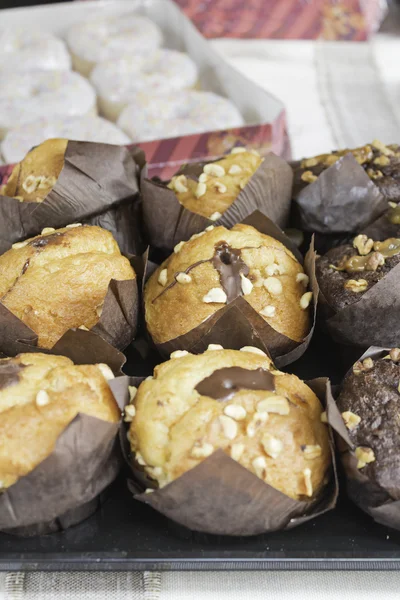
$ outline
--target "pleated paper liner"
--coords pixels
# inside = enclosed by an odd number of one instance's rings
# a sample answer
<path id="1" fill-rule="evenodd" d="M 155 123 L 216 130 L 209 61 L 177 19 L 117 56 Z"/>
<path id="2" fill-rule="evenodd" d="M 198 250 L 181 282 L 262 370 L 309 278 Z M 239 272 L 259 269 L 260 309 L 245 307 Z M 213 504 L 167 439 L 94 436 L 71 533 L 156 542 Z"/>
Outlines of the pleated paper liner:
<path id="1" fill-rule="evenodd" d="M 69 141 L 66 148 L 63 167 L 55 184 L 43 202 L 21 202 L 17 199 L 6 196 L 0 196 L 0 253 L 4 253 L 14 243 L 39 234 L 45 227 L 61 228 L 72 223 L 99 225 L 112 233 L 123 253 L 128 254 L 136 254 L 142 252 L 139 218 L 139 170 L 143 160 L 142 151 L 130 151 L 125 147 L 98 143 Z M 14 169 L 21 169 L 20 162 Z"/>
<path id="2" fill-rule="evenodd" d="M 106 489 L 116 477 L 121 467 L 121 455 L 118 437 L 120 423 L 113 423 L 80 413 L 69 424 L 60 435 L 51 454 L 30 472 L 0 494 L 0 530 L 11 534 L 27 536 L 40 535 L 63 530 L 85 519 L 95 512 L 100 505 Z M 67 332 L 58 344 L 57 353 L 68 357 L 78 364 L 93 364 L 100 362 L 109 364 L 118 375 L 125 360 L 124 356 L 93 333 L 78 330 L 74 332 Z M 129 401 L 129 377 L 123 375 L 107 382 L 121 411 Z M 42 352 L 42 349 L 28 346 L 19 351 L 34 352 Z"/>
<path id="3" fill-rule="evenodd" d="M 256 210 L 260 211 L 282 227 L 288 223 L 291 199 L 291 191 L 293 176 L 291 169 L 286 161 L 269 153 L 229 208 L 223 214 L 220 219 L 214 222 L 183 207 L 179 202 L 174 191 L 169 189 L 165 184 L 147 178 L 146 169 L 142 169 L 141 180 L 141 187 L 144 225 L 151 245 L 171 251 L 179 241 L 186 241 L 194 234 L 204 230 L 208 225 L 222 225 L 226 227 L 231 227 L 245 218 Z M 204 165 L 209 163 L 189 163 L 179 170 L 179 173 L 192 177 L 197 177 L 202 171 Z"/>
<path id="4" fill-rule="evenodd" d="M 294 194 L 294 205 L 293 209 L 294 225 L 306 231 L 325 234 L 344 234 L 350 232 L 357 232 L 375 220 L 387 210 L 387 203 L 378 188 L 355 159 L 350 152 L 322 172 L 315 181 L 305 186 L 299 191 L 295 185 Z"/>
<path id="5" fill-rule="evenodd" d="M 391 237 L 396 238 L 400 238 L 400 223 L 392 223 L 391 218 L 392 210 L 389 210 L 380 217 L 361 231 L 367 235 L 375 241 L 383 241 Z"/>
<path id="6" fill-rule="evenodd" d="M 298 342 L 278 332 L 262 318 L 254 308 L 241 296 L 219 309 L 205 321 L 187 333 L 163 343 L 155 344 L 157 349 L 163 357 L 168 357 L 174 350 L 187 350 L 194 353 L 202 353 L 210 343 L 217 343 L 222 345 L 226 348 L 237 349 L 247 345 L 256 346 L 272 357 L 276 365 L 280 368 L 287 365 L 296 360 L 305 352 L 310 342 L 315 326 L 318 297 L 318 288 L 315 275 L 315 252 L 312 245 L 305 258 L 304 264 L 305 270 L 310 279 L 310 288 L 313 293 L 311 324 L 310 331 L 302 341 Z M 273 222 L 257 210 L 241 222 L 250 225 L 259 231 L 280 241 L 290 250 L 302 264 L 303 259 L 296 246 Z"/>
<path id="7" fill-rule="evenodd" d="M 352 443 L 340 412 L 332 396 L 328 399 L 327 410 L 327 415 L 329 423 L 334 431 L 338 450 L 346 477 L 347 493 L 356 505 L 372 517 L 377 523 L 400 530 L 400 500 L 393 500 L 388 491 L 372 480 L 357 467 L 358 460 L 355 455 L 355 448 Z M 357 360 L 362 360 L 368 357 L 375 359 L 381 358 L 389 353 L 391 348 L 371 347 Z"/>
<path id="8" fill-rule="evenodd" d="M 134 339 L 137 328 L 139 309 L 139 298 L 137 280 L 133 279 L 123 281 L 111 280 L 108 289 L 104 302 L 102 312 L 98 322 L 91 330 L 111 345 L 122 350 Z M 10 356 L 27 350 L 20 349 L 26 344 L 37 347 L 38 335 L 0 302 L 0 351 Z M 54 353 L 52 348 L 50 352 Z"/>
<path id="9" fill-rule="evenodd" d="M 338 486 L 332 434 L 330 440 L 332 464 L 329 481 L 318 497 L 310 501 L 296 501 L 264 482 L 221 450 L 218 450 L 195 467 L 161 489 L 155 489 L 150 493 L 143 493 L 144 488 L 154 487 L 138 469 L 129 460 L 133 479 L 129 483 L 129 487 L 135 499 L 149 505 L 172 521 L 193 531 L 209 534 L 233 536 L 246 536 L 263 534 L 281 529 L 289 529 L 319 516 L 335 507 L 338 494 Z M 307 382 L 325 406 L 330 392 L 330 383 L 325 377 Z M 124 455 L 129 458 L 128 442 L 124 442 Z"/>

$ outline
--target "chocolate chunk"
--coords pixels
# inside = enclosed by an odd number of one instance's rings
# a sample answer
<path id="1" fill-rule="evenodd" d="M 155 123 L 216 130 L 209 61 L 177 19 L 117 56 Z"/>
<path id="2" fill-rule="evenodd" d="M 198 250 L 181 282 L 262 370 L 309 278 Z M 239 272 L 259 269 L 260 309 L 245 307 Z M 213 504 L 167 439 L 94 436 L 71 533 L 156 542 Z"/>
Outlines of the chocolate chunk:
<path id="1" fill-rule="evenodd" d="M 245 369 L 241 367 L 226 367 L 215 371 L 208 377 L 202 380 L 195 388 L 200 395 L 210 397 L 220 401 L 225 401 L 230 399 L 241 389 L 275 391 L 274 377 L 270 372 L 261 368 L 254 370 Z"/>
<path id="2" fill-rule="evenodd" d="M 248 267 L 241 257 L 241 249 L 235 249 L 230 247 L 226 242 L 222 241 L 215 247 L 216 249 L 212 262 L 213 266 L 219 273 L 221 285 L 227 296 L 227 301 L 228 303 L 232 301 L 237 297 L 242 294 L 240 273 L 247 277 L 249 271 Z"/>

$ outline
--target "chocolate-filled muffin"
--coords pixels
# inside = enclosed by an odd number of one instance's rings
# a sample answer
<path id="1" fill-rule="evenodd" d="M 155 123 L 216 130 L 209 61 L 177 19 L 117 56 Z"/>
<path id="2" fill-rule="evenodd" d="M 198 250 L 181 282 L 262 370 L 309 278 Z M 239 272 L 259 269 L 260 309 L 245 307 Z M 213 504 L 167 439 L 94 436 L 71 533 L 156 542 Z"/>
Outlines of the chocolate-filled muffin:
<path id="1" fill-rule="evenodd" d="M 315 181 L 322 172 L 350 152 L 359 164 L 363 167 L 367 174 L 388 201 L 398 203 L 400 200 L 400 146 L 396 144 L 385 145 L 380 140 L 374 140 L 372 143 L 358 148 L 338 150 L 331 153 L 304 159 L 295 164 L 294 169 L 294 191 L 296 195 L 306 186 Z"/>
<path id="2" fill-rule="evenodd" d="M 313 292 L 307 291 L 309 280 L 301 265 L 288 248 L 275 238 L 261 233 L 253 227 L 239 223 L 231 229 L 210 226 L 204 231 L 195 235 L 187 242 L 180 242 L 173 253 L 152 275 L 146 285 L 144 295 L 146 324 L 155 343 L 160 344 L 185 334 L 199 325 L 240 296 L 276 331 L 297 342 L 302 341 L 310 329 L 310 307 Z"/>
<path id="3" fill-rule="evenodd" d="M 377 242 L 365 235 L 358 235 L 354 239 L 352 244 L 347 244 L 330 250 L 316 261 L 316 273 L 321 292 L 325 300 L 331 309 L 336 312 L 360 300 L 364 293 L 369 290 L 400 262 L 400 238 L 390 238 L 381 242 Z"/>
<path id="4" fill-rule="evenodd" d="M 154 487 L 163 487 L 195 467 L 219 449 L 265 482 L 295 500 L 308 500 L 316 498 L 327 481 L 328 470 L 331 463 L 328 430 L 323 420 L 323 409 L 319 400 L 312 390 L 295 376 L 277 371 L 268 357 L 257 348 L 247 347 L 238 350 L 224 350 L 220 345 L 210 345 L 207 351 L 197 356 L 181 350 L 171 354 L 171 359 L 155 368 L 154 376 L 141 383 L 134 400 L 129 438 L 136 462 L 154 482 Z"/>
<path id="5" fill-rule="evenodd" d="M 167 186 L 174 191 L 180 203 L 186 208 L 195 213 L 216 221 L 228 209 L 264 160 L 256 150 L 247 150 L 241 146 L 233 149 L 229 155 L 217 161 L 202 165 L 197 176 L 187 177 L 183 174 L 179 174 L 173 177 Z"/>
<path id="6" fill-rule="evenodd" d="M 337 403 L 348 431 L 349 437 L 355 448 L 354 452 L 357 459 L 357 469 L 371 481 L 377 484 L 394 500 L 400 499 L 400 424 L 399 420 L 400 404 L 399 384 L 400 380 L 400 350 L 395 348 L 378 358 L 369 357 L 357 362 L 345 378 Z M 379 495 L 375 495 L 374 499 L 365 495 L 357 499 L 359 503 L 371 506 L 376 503 Z M 381 503 L 385 498 L 380 498 Z"/>

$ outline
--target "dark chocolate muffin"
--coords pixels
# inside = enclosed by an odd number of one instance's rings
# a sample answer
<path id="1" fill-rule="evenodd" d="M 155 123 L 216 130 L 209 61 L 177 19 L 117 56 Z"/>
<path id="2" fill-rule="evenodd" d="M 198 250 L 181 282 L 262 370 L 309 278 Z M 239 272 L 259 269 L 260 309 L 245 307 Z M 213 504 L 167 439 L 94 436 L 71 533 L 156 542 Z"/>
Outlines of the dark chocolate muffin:
<path id="1" fill-rule="evenodd" d="M 368 175 L 374 182 L 388 202 L 400 203 L 400 146 L 396 144 L 392 144 L 387 146 L 378 140 L 375 140 L 371 143 L 359 148 L 338 150 L 334 151 L 330 154 L 325 154 L 305 159 L 294 164 L 294 192 L 296 196 L 306 185 L 315 181 L 322 172 L 348 153 L 352 153 L 357 162 L 362 166 Z"/>
<path id="2" fill-rule="evenodd" d="M 356 363 L 345 378 L 337 404 L 347 428 L 350 439 L 355 448 L 355 455 L 358 460 L 357 467 L 363 475 L 366 475 L 372 484 L 376 484 L 394 500 L 400 499 L 400 397 L 399 389 L 400 375 L 400 349 L 394 348 L 387 354 L 382 353 L 382 357 L 375 359 L 370 357 Z M 371 497 L 363 501 L 370 505 L 375 503 Z"/>
<path id="3" fill-rule="evenodd" d="M 332 310 L 336 312 L 360 300 L 364 293 L 372 287 L 400 262 L 400 238 L 390 238 L 381 242 L 377 242 L 365 235 L 358 235 L 354 239 L 352 244 L 346 244 L 330 250 L 323 256 L 318 259 L 316 265 L 316 275 L 323 298 Z"/>

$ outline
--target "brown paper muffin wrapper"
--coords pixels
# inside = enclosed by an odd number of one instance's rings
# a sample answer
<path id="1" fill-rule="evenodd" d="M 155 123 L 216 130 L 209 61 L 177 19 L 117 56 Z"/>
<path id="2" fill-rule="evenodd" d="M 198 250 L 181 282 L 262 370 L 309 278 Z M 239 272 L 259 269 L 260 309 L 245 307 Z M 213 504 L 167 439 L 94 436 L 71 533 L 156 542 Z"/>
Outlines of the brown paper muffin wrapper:
<path id="1" fill-rule="evenodd" d="M 356 232 L 379 217 L 387 208 L 387 203 L 377 187 L 358 163 L 350 152 L 321 173 L 316 180 L 305 187 L 300 191 L 294 190 L 295 214 L 296 224 L 303 230 L 328 234 L 337 233 Z"/>
<path id="2" fill-rule="evenodd" d="M 310 501 L 296 501 L 267 484 L 219 449 L 195 467 L 161 489 L 156 489 L 150 493 L 142 493 L 146 483 L 135 468 L 131 466 L 134 479 L 128 485 L 135 499 L 149 505 L 170 519 L 192 530 L 212 534 L 235 536 L 246 536 L 262 534 L 282 529 L 289 529 L 316 517 L 334 508 L 338 493 L 338 486 L 332 435 L 331 446 L 332 467 L 329 482 L 317 498 Z M 330 383 L 325 377 L 307 382 L 325 406 L 327 396 L 330 392 Z M 130 452 L 125 448 L 125 455 Z"/>
<path id="3" fill-rule="evenodd" d="M 397 238 L 400 237 L 400 224 L 396 224 L 392 223 L 389 219 L 390 212 L 389 210 L 385 213 L 375 221 L 369 225 L 360 232 L 367 235 L 375 241 L 383 241 L 391 237 Z"/>
<path id="4" fill-rule="evenodd" d="M 79 413 L 64 430 L 59 437 L 51 454 L 30 472 L 0 494 L 0 530 L 12 534 L 28 536 L 45 534 L 65 529 L 89 517 L 100 506 L 104 491 L 116 477 L 121 467 L 121 456 L 118 432 L 121 424 L 107 422 L 97 418 Z M 121 412 L 129 401 L 129 377 L 122 376 L 108 382 Z M 118 351 L 110 347 L 100 356 L 98 348 L 91 351 L 91 346 L 87 344 L 85 365 L 107 361 L 110 356 Z M 74 358 L 65 351 L 66 356 Z M 118 357 L 112 362 L 116 363 Z M 64 344 L 64 350 L 68 349 Z"/>
<path id="5" fill-rule="evenodd" d="M 138 176 L 142 158 L 139 149 L 137 155 L 122 146 L 85 142 L 69 141 L 65 152 L 64 165 L 56 183 L 43 202 L 20 202 L 16 199 L 0 195 L 0 254 L 8 250 L 14 243 L 39 234 L 46 227 L 61 228 L 69 224 L 78 222 L 103 227 L 113 234 L 122 252 L 126 254 L 136 254 L 142 251 L 142 245 L 139 233 L 139 189 Z"/>
<path id="6" fill-rule="evenodd" d="M 151 245 L 171 251 L 175 245 L 181 241 L 186 241 L 194 234 L 204 230 L 208 225 L 222 225 L 229 228 L 238 223 L 255 211 L 260 211 L 281 227 L 286 226 L 288 221 L 291 201 L 291 190 L 293 174 L 291 169 L 287 162 L 273 154 L 268 154 L 244 188 L 239 194 L 232 204 L 217 221 L 212 221 L 185 208 L 180 204 L 174 191 L 167 188 L 165 183 L 148 180 L 146 170 L 141 171 L 141 187 L 144 223 Z M 191 177 L 196 177 L 202 172 L 204 165 L 209 163 L 202 162 L 185 165 L 178 173 Z"/>
<path id="7" fill-rule="evenodd" d="M 332 396 L 330 396 L 327 405 L 327 415 L 328 421 L 335 433 L 335 437 L 342 464 L 345 472 L 347 492 L 353 502 L 372 517 L 377 523 L 400 530 L 400 500 L 393 500 L 387 491 L 375 482 L 369 479 L 367 475 L 357 468 L 358 461 L 354 452 L 355 448 L 350 439 L 340 412 Z M 381 358 L 389 353 L 391 348 L 376 347 L 372 346 L 358 359 L 360 361 L 368 357 L 375 359 Z"/>
<path id="8" fill-rule="evenodd" d="M 355 346 L 366 349 L 370 346 L 395 347 L 399 345 L 400 330 L 400 263 L 392 269 L 379 281 L 363 294 L 359 300 L 335 313 L 320 290 L 319 295 L 323 325 L 335 341 L 346 345 Z"/>
<path id="9" fill-rule="evenodd" d="M 315 252 L 312 244 L 304 260 L 304 268 L 310 279 L 310 288 L 313 292 L 313 301 L 310 333 L 300 342 L 295 341 L 277 331 L 267 323 L 249 303 L 241 295 L 217 311 L 205 321 L 187 333 L 163 343 L 155 344 L 162 356 L 167 357 L 175 350 L 187 350 L 196 354 L 205 351 L 210 343 L 217 343 L 222 345 L 226 348 L 237 349 L 247 345 L 258 347 L 272 357 L 277 367 L 283 367 L 298 359 L 306 350 L 310 342 L 315 326 L 318 297 L 318 288 L 315 275 Z M 254 227 L 260 232 L 277 239 L 285 245 L 302 264 L 303 259 L 296 246 L 268 217 L 257 211 L 240 222 Z"/>
<path id="10" fill-rule="evenodd" d="M 108 289 L 99 321 L 91 330 L 100 340 L 104 340 L 116 348 L 123 349 L 134 339 L 137 328 L 139 309 L 139 298 L 137 280 L 133 279 L 124 281 L 111 280 Z M 10 311 L 0 302 L 0 351 L 9 356 L 28 351 L 23 349 L 29 346 L 37 347 L 38 335 Z M 49 352 L 54 354 L 54 348 L 59 344 L 60 339 Z M 77 329 L 83 333 L 89 332 Z M 38 350 L 42 352 L 47 352 L 43 349 Z"/>

